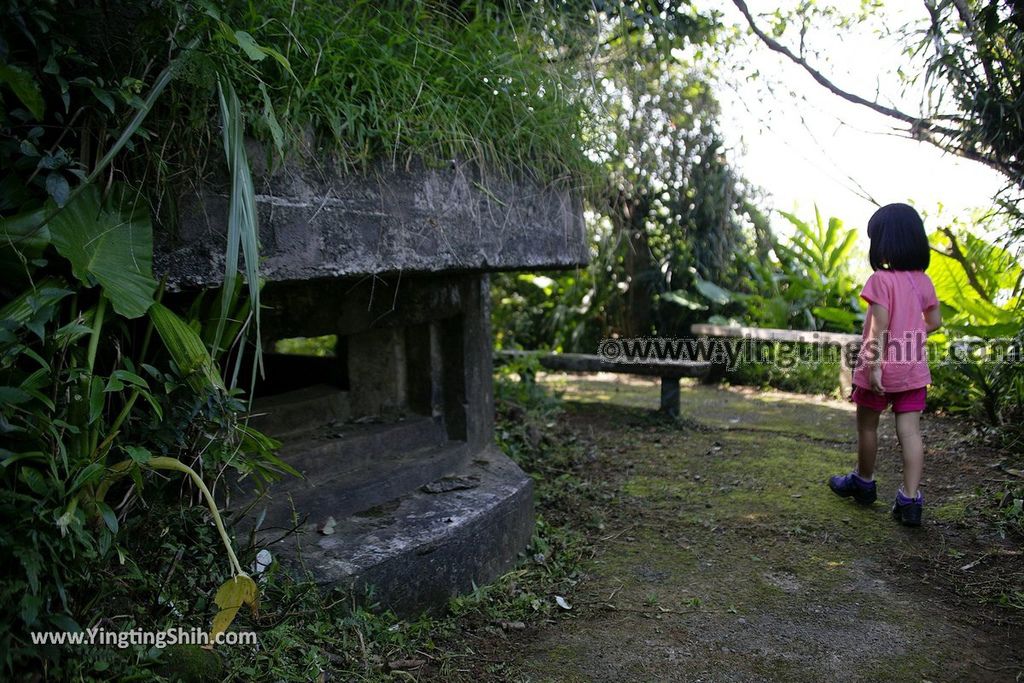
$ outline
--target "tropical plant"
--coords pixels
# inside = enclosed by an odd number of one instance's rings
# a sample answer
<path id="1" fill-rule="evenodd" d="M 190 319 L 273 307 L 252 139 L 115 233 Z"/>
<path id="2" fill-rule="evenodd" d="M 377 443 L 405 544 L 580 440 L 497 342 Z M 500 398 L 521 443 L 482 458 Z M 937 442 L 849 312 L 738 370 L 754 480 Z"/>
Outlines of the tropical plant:
<path id="1" fill-rule="evenodd" d="M 1024 405 L 1024 331 L 1021 320 L 1024 303 L 1024 271 L 1013 255 L 1003 248 L 968 231 L 964 226 L 955 222 L 936 231 L 931 237 L 932 257 L 929 273 L 933 280 L 942 308 L 943 330 L 932 339 L 940 361 L 935 368 L 932 394 L 937 405 L 953 411 L 973 411 L 981 407 L 980 416 L 1014 434 Z"/>
<path id="2" fill-rule="evenodd" d="M 562 348 L 592 352 L 601 338 L 610 334 L 638 335 L 674 334 L 687 328 L 703 305 L 685 297 L 696 279 L 713 278 L 730 287 L 739 275 L 734 254 L 766 244 L 767 224 L 756 205 L 757 191 L 736 174 L 726 157 L 718 120 L 718 105 L 710 89 L 712 74 L 697 47 L 690 53 L 685 46 L 703 46 L 723 38 L 716 13 L 660 2 L 597 3 L 566 10 L 554 38 L 570 54 L 601 54 L 600 60 L 587 59 L 593 71 L 587 72 L 588 134 L 585 143 L 589 156 L 597 162 L 597 175 L 586 193 L 591 265 L 575 272 L 496 277 L 494 292 L 502 344 L 530 347 Z"/>
<path id="3" fill-rule="evenodd" d="M 129 111 L 117 116 L 117 102 L 101 78 L 75 75 L 96 65 L 75 55 L 81 46 L 58 29 L 52 6 L 23 7 L 11 2 L 6 8 L 13 32 L 3 35 L 5 81 L 18 105 L 2 112 L 0 146 L 6 194 L 0 224 L 0 258 L 6 303 L 0 311 L 0 425 L 4 434 L 0 496 L 4 608 L 0 656 L 8 670 L 20 659 L 33 654 L 25 631 L 43 628 L 78 629 L 74 614 L 91 563 L 127 560 L 117 534 L 152 471 L 175 471 L 187 475 L 210 510 L 229 559 L 232 577 L 218 593 L 214 631 L 223 630 L 242 603 L 255 603 L 255 586 L 240 566 L 213 497 L 200 474 L 230 466 L 261 479 L 289 470 L 273 455 L 274 443 L 244 424 L 245 407 L 231 385 L 224 384 L 217 362 L 231 346 L 240 360 L 249 323 L 234 327 L 226 317 L 238 309 L 236 279 L 238 244 L 245 250 L 249 291 L 243 308 L 259 311 L 254 195 L 242 138 L 243 120 L 230 82 L 220 92 L 224 147 L 234 184 L 230 201 L 228 264 L 213 344 L 206 346 L 197 330 L 159 302 L 158 285 L 152 274 L 153 242 L 149 203 L 141 187 L 101 178 L 148 134 L 143 123 L 200 40 L 195 37 L 156 75 L 145 98 L 140 97 L 142 80 L 118 90 Z M 93 141 L 110 146 L 96 154 L 70 152 L 66 141 Z M 95 122 L 123 125 L 118 133 L 91 136 Z M 220 343 L 226 326 L 237 330 L 229 345 Z M 80 85 L 89 95 L 72 94 L 70 85 Z M 250 317 L 258 340 L 258 314 Z M 96 101 L 107 111 L 97 115 Z M 47 152 L 38 148 L 49 137 Z M 78 128 L 77 120 L 94 121 Z"/>
<path id="4" fill-rule="evenodd" d="M 584 118 L 573 86 L 580 62 L 561 59 L 554 35 L 540 28 L 556 18 L 545 3 L 328 2 L 279 0 L 214 4 L 186 0 L 152 3 L 3 0 L 0 4 L 0 249 L 0 476 L 0 563 L 4 570 L 0 655 L 8 669 L 35 656 L 25 631 L 40 628 L 77 628 L 99 617 L 86 609 L 107 588 L 89 583 L 94 569 L 116 562 L 133 563 L 123 536 L 141 505 L 161 491 L 161 475 L 174 471 L 187 477 L 185 504 L 194 496 L 207 505 L 229 560 L 228 581 L 216 592 L 214 631 L 225 629 L 240 606 L 256 603 L 256 586 L 246 578 L 208 485 L 227 468 L 261 481 L 289 470 L 272 454 L 276 444 L 245 423 L 246 363 L 259 367 L 260 287 L 257 218 L 245 136 L 258 136 L 271 163 L 327 148 L 343 169 L 364 171 L 380 161 L 403 166 L 418 157 L 432 164 L 464 158 L 507 173 L 533 171 L 539 178 L 562 179 L 590 168 L 580 149 Z M 230 178 L 224 286 L 193 300 L 166 300 L 152 272 L 153 232 L 175 232 L 179 189 L 214 175 Z"/>
<path id="5" fill-rule="evenodd" d="M 863 307 L 857 295 L 857 284 L 850 273 L 849 260 L 856 244 L 856 230 L 845 228 L 840 218 L 832 217 L 826 221 L 816 206 L 814 223 L 810 224 L 790 213 L 780 213 L 793 227 L 793 234 L 787 239 L 771 238 L 772 259 L 762 259 L 752 255 L 738 259 L 748 276 L 742 283 L 743 289 L 730 290 L 717 283 L 697 277 L 693 286 L 713 313 L 708 320 L 724 324 L 734 322 L 767 327 L 854 332 L 863 319 Z M 679 296 L 692 300 L 686 292 L 679 292 Z"/>

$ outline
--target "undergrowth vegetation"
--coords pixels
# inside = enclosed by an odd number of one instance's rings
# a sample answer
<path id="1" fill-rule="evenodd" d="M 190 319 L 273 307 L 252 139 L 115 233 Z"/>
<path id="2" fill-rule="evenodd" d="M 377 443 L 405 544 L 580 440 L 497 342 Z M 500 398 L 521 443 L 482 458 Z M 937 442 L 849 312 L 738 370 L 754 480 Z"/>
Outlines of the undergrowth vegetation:
<path id="1" fill-rule="evenodd" d="M 0 664 L 7 672 L 44 664 L 57 677 L 77 671 L 75 657 L 32 645 L 29 631 L 76 631 L 100 624 L 112 605 L 125 601 L 153 612 L 147 620 L 133 608 L 117 627 L 167 622 L 175 614 L 213 620 L 213 633 L 226 629 L 241 606 L 256 608 L 261 592 L 234 547 L 209 487 L 223 476 L 269 479 L 295 474 L 273 454 L 277 444 L 247 424 L 247 397 L 260 368 L 259 228 L 247 138 L 260 139 L 268 159 L 331 157 L 343 171 L 366 172 L 375 164 L 472 162 L 502 173 L 529 172 L 541 180 L 565 179 L 584 173 L 582 100 L 566 83 L 577 74 L 572 60 L 561 60 L 552 34 L 535 29 L 550 22 L 545 7 L 516 3 L 359 2 L 153 3 L 5 0 L 0 7 L 0 394 L 2 485 L 0 492 L 0 593 L 3 597 Z M 154 235 L 174 233 L 181 189 L 213 179 L 228 186 L 224 287 L 169 303 L 153 269 Z M 164 592 L 145 567 L 169 562 L 168 547 L 134 543 L 128 535 L 158 526 L 169 544 L 188 538 L 205 561 L 217 554 L 220 572 L 187 572 L 195 599 L 157 599 Z M 212 520 L 217 534 L 191 533 Z"/>
<path id="2" fill-rule="evenodd" d="M 337 590 L 326 592 L 313 581 L 286 573 L 275 559 L 257 565 L 258 548 L 244 543 L 239 558 L 258 583 L 262 599 L 259 613 L 240 612 L 234 629 L 258 634 L 259 645 L 238 645 L 210 650 L 177 644 L 163 649 L 141 645 L 73 650 L 51 660 L 49 675 L 58 679 L 98 678 L 193 681 L 316 680 L 322 676 L 361 680 L 392 680 L 427 667 L 440 677 L 474 653 L 465 644 L 471 634 L 530 628 L 560 610 L 555 597 L 572 598 L 572 590 L 581 578 L 581 564 L 591 551 L 585 535 L 601 521 L 579 518 L 585 502 L 602 493 L 584 474 L 589 448 L 570 431 L 556 426 L 561 409 L 559 400 L 537 384 L 516 381 L 517 367 L 508 367 L 497 379 L 497 431 L 501 448 L 531 476 L 536 486 L 537 531 L 517 566 L 494 582 L 452 600 L 445 609 L 405 619 L 379 607 L 372 592 L 360 594 Z M 199 508 L 182 507 L 173 489 L 147 498 L 147 506 L 126 519 L 124 551 L 134 562 L 94 567 L 88 578 L 97 587 L 87 604 L 112 615 L 98 624 L 112 630 L 205 629 L 216 586 L 229 575 L 215 547 L 216 535 Z"/>

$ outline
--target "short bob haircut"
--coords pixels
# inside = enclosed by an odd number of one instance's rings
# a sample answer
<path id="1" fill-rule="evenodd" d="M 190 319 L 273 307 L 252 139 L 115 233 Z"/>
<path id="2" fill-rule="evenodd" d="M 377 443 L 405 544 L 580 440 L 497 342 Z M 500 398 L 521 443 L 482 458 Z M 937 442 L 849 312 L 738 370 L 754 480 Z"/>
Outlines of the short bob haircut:
<path id="1" fill-rule="evenodd" d="M 882 207 L 875 212 L 869 220 L 867 230 L 870 241 L 869 260 L 873 270 L 925 271 L 928 267 L 930 262 L 930 250 L 928 240 L 921 217 L 913 207 L 902 203 L 894 203 Z"/>

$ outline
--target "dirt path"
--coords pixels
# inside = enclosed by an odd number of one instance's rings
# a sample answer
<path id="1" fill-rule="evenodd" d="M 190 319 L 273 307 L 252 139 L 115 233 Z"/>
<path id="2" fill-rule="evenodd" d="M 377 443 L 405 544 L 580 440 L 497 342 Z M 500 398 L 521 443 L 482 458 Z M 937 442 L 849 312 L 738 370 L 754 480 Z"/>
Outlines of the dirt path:
<path id="1" fill-rule="evenodd" d="M 550 379 L 566 392 L 568 419 L 580 436 L 593 442 L 595 456 L 587 476 L 601 478 L 613 494 L 580 513 L 604 520 L 585 579 L 571 597 L 573 608 L 539 627 L 482 640 L 474 645 L 481 659 L 463 673 L 467 680 L 596 681 L 1014 681 L 1024 668 L 1024 611 L 979 604 L 978 595 L 991 595 L 993 581 L 1024 591 L 1024 561 L 1012 544 L 961 524 L 976 482 L 989 475 L 987 453 L 971 449 L 958 425 L 926 417 L 926 526 L 917 530 L 902 529 L 889 519 L 887 503 L 898 481 L 898 458 L 890 419 L 884 421 L 878 504 L 866 509 L 834 497 L 823 484 L 829 475 L 850 469 L 853 444 L 851 407 L 842 403 L 791 395 L 687 386 L 683 392 L 683 423 L 672 423 L 650 417 L 659 392 L 654 382 Z"/>

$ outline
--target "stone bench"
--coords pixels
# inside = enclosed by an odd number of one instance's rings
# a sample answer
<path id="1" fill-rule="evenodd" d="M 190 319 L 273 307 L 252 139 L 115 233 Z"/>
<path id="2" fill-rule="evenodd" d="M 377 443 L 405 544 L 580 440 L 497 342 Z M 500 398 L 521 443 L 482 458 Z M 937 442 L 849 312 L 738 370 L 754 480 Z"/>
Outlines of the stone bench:
<path id="1" fill-rule="evenodd" d="M 541 366 L 549 370 L 584 373 L 604 372 L 661 378 L 660 412 L 677 417 L 680 413 L 680 387 L 679 380 L 684 377 L 702 378 L 710 371 L 711 363 L 706 362 L 690 361 L 630 363 L 617 363 L 609 362 L 597 355 L 574 353 L 549 353 L 515 350 L 504 350 L 496 352 L 496 362 L 500 363 L 520 359 L 536 358 Z"/>
<path id="2" fill-rule="evenodd" d="M 692 324 L 691 334 L 698 337 L 723 338 L 735 338 L 760 341 L 812 344 L 824 346 L 833 346 L 844 350 L 852 345 L 859 346 L 861 339 L 859 335 L 840 333 L 740 326 L 726 326 L 710 324 Z M 847 353 L 840 353 L 839 383 L 843 395 L 847 397 L 852 389 L 852 369 L 848 362 Z M 723 373 L 712 373 L 707 376 L 711 379 L 720 379 Z"/>

